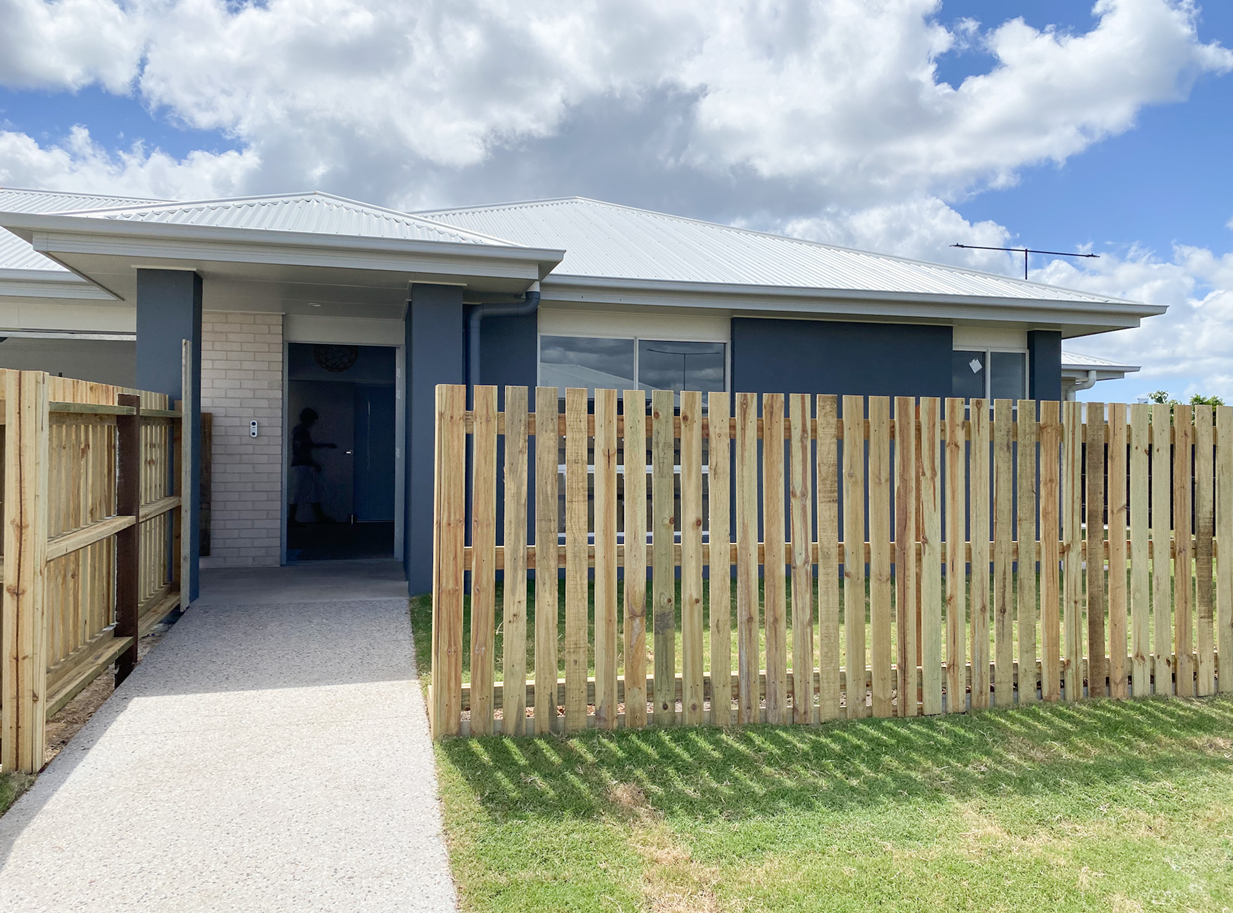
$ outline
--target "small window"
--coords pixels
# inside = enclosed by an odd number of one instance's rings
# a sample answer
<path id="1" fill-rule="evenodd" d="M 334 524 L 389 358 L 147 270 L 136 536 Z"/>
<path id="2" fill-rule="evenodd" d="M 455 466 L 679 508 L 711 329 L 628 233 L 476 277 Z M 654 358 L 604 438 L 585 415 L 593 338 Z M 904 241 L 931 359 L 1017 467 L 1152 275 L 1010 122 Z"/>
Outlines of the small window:
<path id="1" fill-rule="evenodd" d="M 1018 400 L 1027 397 L 1027 353 L 1020 351 L 975 350 L 954 350 L 952 354 L 952 396 L 967 399 L 977 398 Z"/>
<path id="2" fill-rule="evenodd" d="M 990 399 L 1007 399 L 1018 400 L 1026 397 L 1026 353 L 1018 352 L 999 352 L 995 351 L 990 353 Z"/>
<path id="3" fill-rule="evenodd" d="M 986 389 L 986 353 L 982 351 L 955 350 L 952 355 L 952 396 L 967 399 L 984 397 Z"/>

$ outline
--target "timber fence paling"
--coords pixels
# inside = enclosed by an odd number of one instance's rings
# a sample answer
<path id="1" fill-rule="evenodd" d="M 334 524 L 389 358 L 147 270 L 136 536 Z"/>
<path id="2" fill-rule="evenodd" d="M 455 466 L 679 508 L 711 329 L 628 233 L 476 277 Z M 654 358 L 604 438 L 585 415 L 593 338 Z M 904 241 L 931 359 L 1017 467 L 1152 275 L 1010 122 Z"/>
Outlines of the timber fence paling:
<path id="1" fill-rule="evenodd" d="M 0 626 L 0 768 L 34 773 L 43 765 L 46 721 L 113 664 L 118 685 L 137 662 L 137 638 L 180 601 L 176 581 L 170 577 L 170 523 L 182 508 L 168 471 L 176 458 L 169 428 L 180 423 L 180 413 L 168 409 L 166 396 L 33 372 L 1 371 L 4 394 L 4 601 Z M 159 427 L 150 434 L 147 422 Z"/>
<path id="2" fill-rule="evenodd" d="M 1173 693 L 1206 695 L 1233 688 L 1233 410 L 1004 400 L 766 395 L 656 391 L 637 391 L 537 388 L 531 414 L 526 388 L 505 388 L 506 412 L 497 411 L 496 388 L 477 386 L 471 411 L 463 387 L 442 386 L 438 399 L 434 581 L 432 699 L 434 735 L 547 732 L 715 723 L 809 724 L 844 717 L 929 715 L 1044 700 Z M 497 456 L 504 452 L 504 523 L 498 523 Z M 558 662 L 557 610 L 564 592 L 563 674 Z M 533 505 L 526 496 L 533 440 L 536 485 Z M 534 611 L 524 601 L 530 572 L 536 573 Z M 464 611 L 470 612 L 470 643 L 463 645 Z M 161 500 L 145 502 L 152 523 Z M 495 597 L 502 573 L 501 619 Z"/>

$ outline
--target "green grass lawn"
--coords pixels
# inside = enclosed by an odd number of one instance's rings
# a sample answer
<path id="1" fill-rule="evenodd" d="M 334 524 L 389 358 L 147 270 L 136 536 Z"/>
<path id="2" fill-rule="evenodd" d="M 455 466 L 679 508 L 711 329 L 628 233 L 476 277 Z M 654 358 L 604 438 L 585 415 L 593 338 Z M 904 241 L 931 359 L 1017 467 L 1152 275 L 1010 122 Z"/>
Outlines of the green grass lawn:
<path id="1" fill-rule="evenodd" d="M 436 750 L 452 865 L 466 911 L 581 910 L 721 911 L 772 910 L 1216 910 L 1233 908 L 1233 700 L 1147 700 L 1030 707 L 932 719 L 852 721 L 811 728 L 678 729 L 511 740 L 498 738 L 445 741 Z M 421 674 L 428 674 L 426 608 L 413 606 Z"/>
<path id="2" fill-rule="evenodd" d="M 34 780 L 33 776 L 22 774 L 10 773 L 8 774 L 0 774 L 0 815 L 4 814 L 20 794 L 25 791 Z"/>

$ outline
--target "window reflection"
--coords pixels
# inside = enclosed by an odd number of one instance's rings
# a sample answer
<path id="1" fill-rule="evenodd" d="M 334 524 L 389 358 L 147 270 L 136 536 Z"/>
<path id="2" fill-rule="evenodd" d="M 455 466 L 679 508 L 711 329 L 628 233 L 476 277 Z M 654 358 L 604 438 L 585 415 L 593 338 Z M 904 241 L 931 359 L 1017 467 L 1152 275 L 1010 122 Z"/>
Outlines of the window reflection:
<path id="1" fill-rule="evenodd" d="M 990 398 L 1019 400 L 1026 397 L 1025 383 L 1026 371 L 1026 354 L 1015 352 L 992 352 L 990 362 Z"/>
<path id="2" fill-rule="evenodd" d="M 635 385 L 635 348 L 633 339 L 551 336 L 542 336 L 540 341 L 541 385 L 558 387 L 563 398 L 567 387 L 585 387 L 592 396 L 597 388 L 631 389 Z"/>
<path id="3" fill-rule="evenodd" d="M 952 355 L 952 396 L 968 399 L 975 398 L 983 398 L 986 394 L 986 353 L 982 351 L 955 350 Z"/>
<path id="4" fill-rule="evenodd" d="M 724 389 L 724 344 L 718 343 L 679 342 L 655 340 L 640 340 L 638 350 L 638 385 L 643 390 L 672 390 L 678 393 L 684 390 L 721 393 Z"/>

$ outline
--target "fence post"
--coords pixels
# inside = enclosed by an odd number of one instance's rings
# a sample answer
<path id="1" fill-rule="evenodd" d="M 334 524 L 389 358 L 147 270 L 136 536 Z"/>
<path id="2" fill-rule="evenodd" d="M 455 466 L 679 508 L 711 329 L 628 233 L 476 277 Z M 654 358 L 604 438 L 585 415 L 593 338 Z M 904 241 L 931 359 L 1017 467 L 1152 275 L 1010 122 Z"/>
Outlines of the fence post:
<path id="1" fill-rule="evenodd" d="M 171 450 L 172 472 L 172 495 L 180 498 L 180 507 L 171 513 L 171 550 L 170 583 L 183 598 L 182 575 L 184 571 L 183 554 L 186 530 L 183 525 L 184 501 L 183 443 L 184 437 L 183 400 L 175 400 L 172 404 L 172 409 L 181 413 L 181 418 L 178 423 L 174 419 L 170 425 L 168 446 Z"/>
<path id="2" fill-rule="evenodd" d="M 115 684 L 119 686 L 130 674 L 137 661 L 137 648 L 139 621 L 140 503 L 141 499 L 140 486 L 141 459 L 140 450 L 140 396 L 120 393 L 117 397 L 117 405 L 134 407 L 134 414 L 116 416 L 116 462 L 118 471 L 116 489 L 117 515 L 134 517 L 134 524 L 118 533 L 116 539 L 116 615 L 115 636 L 132 637 L 132 643 L 116 660 Z"/>
<path id="3" fill-rule="evenodd" d="M 48 397 L 46 373 L 10 371 L 6 373 L 6 427 L 4 557 L 3 625 L 0 639 L 4 669 L 0 679 L 0 769 L 34 773 L 42 767 L 45 745 L 46 644 L 44 599 L 48 532 Z"/>
<path id="4" fill-rule="evenodd" d="M 466 438 L 465 417 L 466 387 L 461 385 L 438 385 L 436 389 L 436 433 L 435 437 L 432 620 L 432 694 L 429 702 L 432 738 L 459 734 L 461 729 L 461 684 L 463 637 L 463 607 L 465 524 L 465 464 Z"/>
<path id="5" fill-rule="evenodd" d="M 193 537 L 194 507 L 199 493 L 193 490 L 192 481 L 193 450 L 194 434 L 192 407 L 194 401 L 191 341 L 182 340 L 182 384 L 181 427 L 179 455 L 180 461 L 180 547 L 178 556 L 180 565 L 180 608 L 182 612 L 190 606 L 192 588 Z"/>

